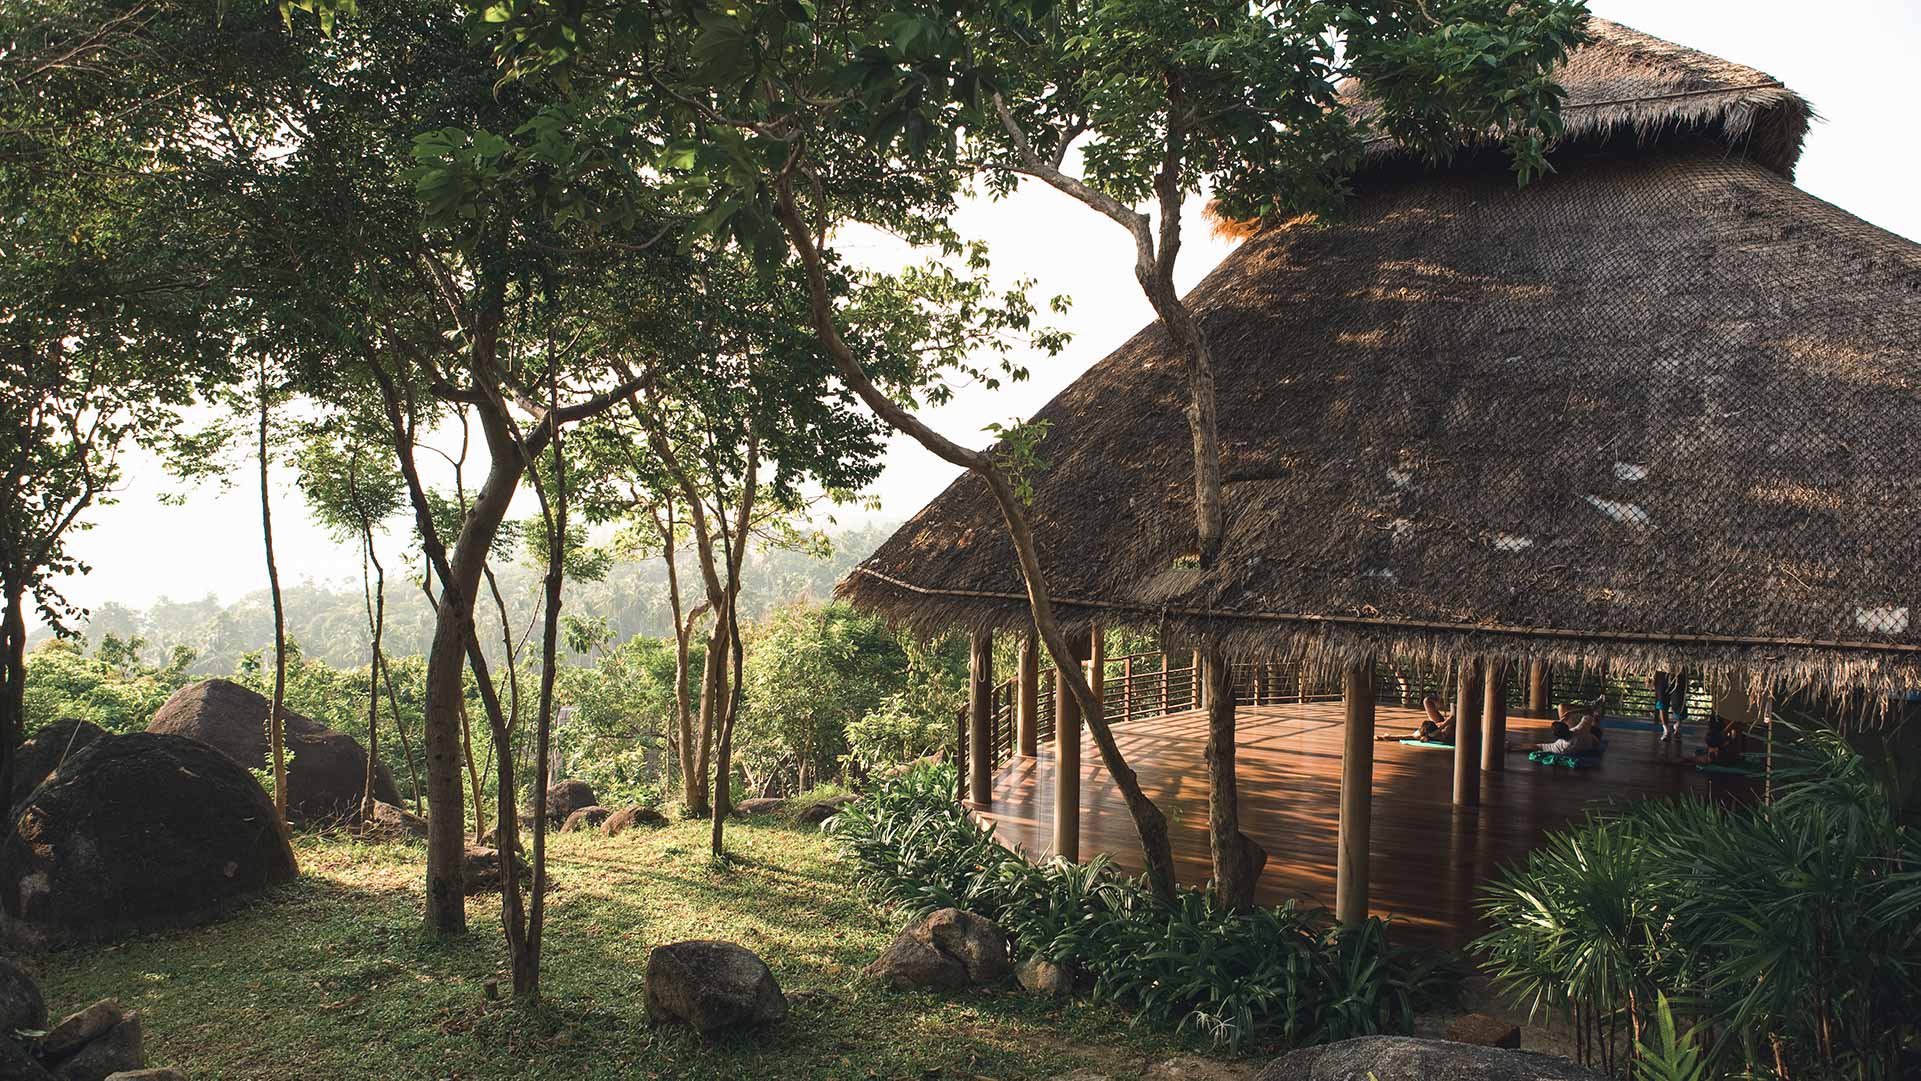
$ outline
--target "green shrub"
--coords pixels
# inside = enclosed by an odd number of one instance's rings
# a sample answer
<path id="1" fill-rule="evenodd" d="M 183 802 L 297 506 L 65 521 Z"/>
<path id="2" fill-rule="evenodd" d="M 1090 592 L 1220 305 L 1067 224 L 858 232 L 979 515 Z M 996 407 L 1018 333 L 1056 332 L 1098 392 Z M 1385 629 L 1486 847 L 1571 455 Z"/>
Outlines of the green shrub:
<path id="1" fill-rule="evenodd" d="M 1921 994 L 1921 837 L 1900 814 L 1899 790 L 1885 769 L 1893 756 L 1864 754 L 1833 732 L 1807 731 L 1782 744 L 1773 806 L 1716 806 L 1697 800 L 1647 801 L 1558 834 L 1489 889 L 1482 907 L 1494 931 L 1476 943 L 1499 986 L 1540 1017 L 1572 1018 L 1583 1058 L 1623 1073 L 1658 1020 L 1658 1005 L 1664 998 L 1703 1035 L 1701 1053 L 1709 1074 L 1867 1079 L 1901 1077 L 1901 1054 L 1916 1041 L 1913 1004 Z"/>
<path id="2" fill-rule="evenodd" d="M 1252 1038 L 1298 1045 L 1406 1029 L 1416 1007 L 1439 997 L 1457 975 L 1414 951 L 1391 946 L 1381 920 L 1340 931 L 1328 911 L 1287 906 L 1243 912 L 1226 911 L 1206 889 L 1182 890 L 1170 907 L 1138 880 L 1120 876 L 1104 858 L 1083 866 L 1059 860 L 1035 865 L 995 842 L 992 828 L 970 820 L 957 805 L 957 770 L 946 766 L 923 766 L 882 785 L 879 790 L 841 813 L 831 824 L 863 887 L 884 904 L 917 913 L 953 906 L 996 920 L 1023 954 L 1073 966 L 1094 975 L 1096 996 L 1136 1011 L 1137 1020 L 1197 1033 L 1234 1048 Z"/>

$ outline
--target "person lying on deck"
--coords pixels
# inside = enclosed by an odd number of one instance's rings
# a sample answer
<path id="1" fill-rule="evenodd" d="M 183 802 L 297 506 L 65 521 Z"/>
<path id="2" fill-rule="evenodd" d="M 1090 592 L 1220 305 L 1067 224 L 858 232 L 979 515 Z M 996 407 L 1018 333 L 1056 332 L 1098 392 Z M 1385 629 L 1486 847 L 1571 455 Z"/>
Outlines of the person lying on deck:
<path id="1" fill-rule="evenodd" d="M 1705 737 L 1706 747 L 1702 753 L 1686 756 L 1681 760 L 1684 764 L 1730 766 L 1738 766 L 1743 763 L 1746 751 L 1746 734 L 1743 726 L 1737 722 L 1728 722 L 1717 714 L 1710 717 Z"/>
<path id="2" fill-rule="evenodd" d="M 1440 707 L 1440 701 L 1434 694 L 1423 698 L 1423 708 L 1426 715 L 1418 730 L 1405 735 L 1393 734 L 1377 736 L 1376 741 L 1383 742 L 1409 739 L 1437 743 L 1452 743 L 1455 735 L 1455 721 L 1453 717 L 1443 712 Z"/>
<path id="3" fill-rule="evenodd" d="M 1549 741 L 1530 745 L 1509 743 L 1505 749 L 1510 752 L 1539 750 L 1554 754 L 1576 756 L 1596 754 L 1602 749 L 1596 725 L 1597 714 L 1588 714 L 1572 725 L 1563 720 L 1552 721 Z"/>

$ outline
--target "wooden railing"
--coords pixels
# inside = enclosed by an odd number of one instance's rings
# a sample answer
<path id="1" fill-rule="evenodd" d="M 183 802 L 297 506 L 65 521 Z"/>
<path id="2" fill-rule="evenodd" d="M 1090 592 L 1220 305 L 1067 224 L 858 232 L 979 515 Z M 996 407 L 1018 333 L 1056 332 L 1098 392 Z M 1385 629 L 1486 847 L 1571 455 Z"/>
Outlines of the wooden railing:
<path id="1" fill-rule="evenodd" d="M 1197 709 L 1205 702 L 1192 655 L 1144 653 L 1105 659 L 1101 691 L 1105 719 L 1117 724 Z M 1339 677 L 1313 677 L 1289 661 L 1231 664 L 1237 703 L 1256 706 L 1340 698 Z M 1615 675 L 1556 667 L 1551 673 L 1552 702 L 1585 701 L 1606 693 L 1611 714 L 1632 716 L 1650 715 L 1654 699 L 1643 675 Z M 1376 664 L 1375 677 L 1378 702 L 1416 708 L 1426 694 L 1434 694 L 1452 703 L 1455 677 L 1453 669 Z M 991 693 L 992 762 L 997 768 L 1017 754 L 1017 679 L 997 683 Z M 1050 666 L 1038 674 L 1035 715 L 1036 744 L 1052 743 L 1056 732 L 1058 672 Z M 1527 704 L 1527 668 L 1512 664 L 1506 669 L 1505 696 L 1510 708 L 1521 709 Z M 956 715 L 957 760 L 965 793 L 969 747 L 969 712 L 964 705 Z M 1687 714 L 1701 719 L 1713 710 L 1705 680 L 1697 678 L 1690 682 Z"/>

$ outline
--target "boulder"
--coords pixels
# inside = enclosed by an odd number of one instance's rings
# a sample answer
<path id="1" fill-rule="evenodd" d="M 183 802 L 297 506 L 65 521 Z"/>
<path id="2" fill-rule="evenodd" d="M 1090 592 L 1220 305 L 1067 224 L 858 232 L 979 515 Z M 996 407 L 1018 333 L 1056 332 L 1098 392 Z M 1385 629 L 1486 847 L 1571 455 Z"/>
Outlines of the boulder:
<path id="1" fill-rule="evenodd" d="M 0 1038 L 19 1030 L 40 1030 L 46 1027 L 49 1015 L 42 993 L 35 980 L 11 960 L 0 959 Z"/>
<path id="2" fill-rule="evenodd" d="M 0 1038 L 0 1079 L 7 1081 L 56 1081 L 55 1076 L 30 1054 L 22 1044 L 11 1038 Z"/>
<path id="3" fill-rule="evenodd" d="M 670 822 L 665 815 L 658 811 L 642 805 L 634 805 L 615 812 L 603 821 L 600 827 L 604 835 L 611 837 L 619 834 L 630 828 L 657 828 L 667 826 Z"/>
<path id="4" fill-rule="evenodd" d="M 65 718 L 54 722 L 38 730 L 16 750 L 13 771 L 12 798 L 17 802 L 46 780 L 65 761 L 107 733 L 98 726 L 84 720 Z"/>
<path id="5" fill-rule="evenodd" d="M 518 824 L 518 831 L 515 841 L 517 848 L 525 845 L 523 838 L 530 834 L 533 826 L 533 819 L 529 816 L 523 816 L 517 820 Z M 499 826 L 490 827 L 481 837 L 480 846 L 488 848 L 496 848 L 501 847 L 499 843 Z"/>
<path id="6" fill-rule="evenodd" d="M 1521 1033 L 1518 1025 L 1483 1013 L 1470 1013 L 1454 1019 L 1448 1025 L 1445 1031 L 1445 1038 L 1450 1041 L 1516 1051 L 1520 1046 Z"/>
<path id="7" fill-rule="evenodd" d="M 843 794 L 808 804 L 796 814 L 795 821 L 804 825 L 819 825 L 855 801 L 857 797 L 850 794 Z"/>
<path id="8" fill-rule="evenodd" d="M 356 820 L 365 789 L 367 752 L 355 739 L 283 707 L 281 713 L 286 748 L 291 755 L 287 785 L 288 820 L 295 825 L 328 825 Z M 190 737 L 210 744 L 247 769 L 262 768 L 269 751 L 266 728 L 270 700 L 250 689 L 225 679 L 209 679 L 181 688 L 156 712 L 148 732 Z M 397 805 L 401 798 L 385 765 L 376 765 L 374 799 Z"/>
<path id="9" fill-rule="evenodd" d="M 599 802 L 590 785 L 583 781 L 571 779 L 558 782 L 547 789 L 544 796 L 544 810 L 551 824 L 562 824 L 575 811 L 589 807 L 598 806 Z M 529 818 L 536 811 L 531 806 L 527 812 Z"/>
<path id="10" fill-rule="evenodd" d="M 15 830 L 0 843 L 0 908 L 12 930 L 37 938 L 98 938 L 134 927 L 167 926 L 199 921 L 233 900 L 297 876 L 294 854 L 278 826 L 271 800 L 250 773 L 208 744 L 176 735 L 136 733 L 97 739 L 15 808 Z"/>
<path id="11" fill-rule="evenodd" d="M 38 1042 L 36 1050 L 42 1059 L 52 1062 L 63 1059 L 88 1043 L 105 1034 L 126 1019 L 126 1011 L 114 1000 L 101 1000 L 84 1009 L 69 1015 L 50 1030 Z"/>
<path id="12" fill-rule="evenodd" d="M 363 835 L 372 839 L 402 842 L 423 839 L 427 836 L 429 827 L 425 818 L 396 805 L 376 801 L 371 812 L 362 823 Z"/>
<path id="13" fill-rule="evenodd" d="M 600 828 L 614 813 L 611 809 L 597 805 L 577 809 L 566 817 L 560 832 L 577 832 Z"/>
<path id="14" fill-rule="evenodd" d="M 758 816 L 778 813 L 785 805 L 785 800 L 780 798 L 766 797 L 757 797 L 741 801 L 734 806 L 735 813 L 746 816 Z"/>
<path id="15" fill-rule="evenodd" d="M 110 1029 L 61 1060 L 44 1059 L 60 1081 L 104 1081 L 111 1074 L 142 1069 L 145 1065 L 139 1011 L 132 1011 Z"/>
<path id="16" fill-rule="evenodd" d="M 930 914 L 903 930 L 883 954 L 866 971 L 870 975 L 896 990 L 922 987 L 949 988 L 1003 979 L 1011 972 L 1006 937 L 991 921 L 955 908 L 945 908 Z"/>
<path id="17" fill-rule="evenodd" d="M 1259 1073 L 1254 1081 L 1361 1081 L 1418 1078 L 1428 1081 L 1606 1081 L 1603 1075 L 1558 1058 L 1518 1051 L 1508 1051 L 1451 1042 L 1405 1037 L 1375 1036 L 1351 1039 L 1295 1051 L 1272 1062 Z"/>
<path id="18" fill-rule="evenodd" d="M 463 879 L 466 894 L 470 896 L 483 893 L 497 892 L 502 889 L 502 873 L 498 850 L 490 847 L 467 845 L 464 851 L 463 860 Z M 531 882 L 532 871 L 524 858 L 515 856 L 518 875 L 523 883 Z"/>
<path id="19" fill-rule="evenodd" d="M 647 1010 L 650 1021 L 685 1023 L 705 1035 L 751 1028 L 778 1022 L 786 1018 L 789 1006 L 767 965 L 754 953 L 738 945 L 721 941 L 693 940 L 658 946 L 649 955 L 646 973 Z"/>
<path id="20" fill-rule="evenodd" d="M 1016 965 L 1014 971 L 1017 981 L 1022 988 L 1034 994 L 1046 996 L 1061 996 L 1071 993 L 1075 982 L 1072 970 L 1065 966 L 1040 958 L 1028 958 Z"/>

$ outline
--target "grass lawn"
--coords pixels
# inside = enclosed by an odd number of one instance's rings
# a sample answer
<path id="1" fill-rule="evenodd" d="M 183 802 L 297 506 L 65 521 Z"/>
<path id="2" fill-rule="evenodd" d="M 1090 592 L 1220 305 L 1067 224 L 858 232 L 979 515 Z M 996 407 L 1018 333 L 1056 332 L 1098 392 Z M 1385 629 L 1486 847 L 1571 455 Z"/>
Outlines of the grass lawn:
<path id="1" fill-rule="evenodd" d="M 56 1017 L 107 996 L 142 1010 L 149 1064 L 181 1067 L 191 1078 L 489 1078 L 990 1079 L 1045 1078 L 1082 1066 L 1127 1074 L 1144 1063 L 1195 1050 L 1102 1006 L 1036 1000 L 1011 989 L 940 995 L 888 992 L 859 975 L 904 921 L 881 914 L 857 892 L 827 839 L 809 829 L 737 820 L 728 827 L 732 863 L 715 866 L 705 854 L 707 823 L 689 822 L 609 839 L 593 833 L 554 836 L 542 1007 L 528 1010 L 483 1000 L 482 981 L 494 976 L 509 988 L 497 894 L 469 901 L 470 935 L 448 943 L 429 942 L 421 933 L 424 849 L 318 836 L 297 839 L 302 879 L 214 925 L 31 957 Z M 652 1028 L 645 1019 L 644 970 L 653 945 L 690 938 L 724 938 L 752 948 L 769 963 L 794 1009 L 778 1028 L 708 1046 L 678 1027 Z"/>

